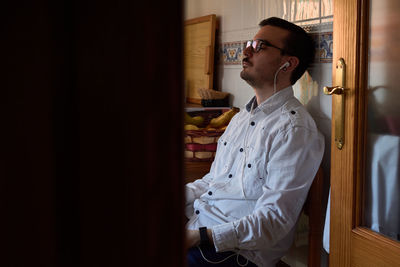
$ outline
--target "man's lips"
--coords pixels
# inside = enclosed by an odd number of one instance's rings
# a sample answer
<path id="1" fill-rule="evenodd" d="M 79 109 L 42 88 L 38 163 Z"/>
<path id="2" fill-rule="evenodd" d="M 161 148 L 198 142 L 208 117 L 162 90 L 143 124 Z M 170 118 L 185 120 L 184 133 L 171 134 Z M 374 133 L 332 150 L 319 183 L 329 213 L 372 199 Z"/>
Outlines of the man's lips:
<path id="1" fill-rule="evenodd" d="M 248 59 L 249 58 L 244 58 L 242 61 L 242 65 L 243 67 L 247 66 L 251 66 L 252 65 Z"/>

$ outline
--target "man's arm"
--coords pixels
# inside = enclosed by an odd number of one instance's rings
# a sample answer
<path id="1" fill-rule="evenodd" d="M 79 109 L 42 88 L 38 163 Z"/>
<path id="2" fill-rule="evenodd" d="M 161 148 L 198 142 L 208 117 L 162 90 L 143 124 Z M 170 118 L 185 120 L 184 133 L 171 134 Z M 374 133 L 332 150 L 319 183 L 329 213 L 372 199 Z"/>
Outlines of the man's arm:
<path id="1" fill-rule="evenodd" d="M 199 230 L 186 230 L 186 235 L 185 240 L 186 248 L 190 248 L 196 246 L 200 244 L 200 234 Z M 211 229 L 207 229 L 207 235 L 210 242 L 210 246 L 214 244 L 213 240 L 212 233 Z"/>

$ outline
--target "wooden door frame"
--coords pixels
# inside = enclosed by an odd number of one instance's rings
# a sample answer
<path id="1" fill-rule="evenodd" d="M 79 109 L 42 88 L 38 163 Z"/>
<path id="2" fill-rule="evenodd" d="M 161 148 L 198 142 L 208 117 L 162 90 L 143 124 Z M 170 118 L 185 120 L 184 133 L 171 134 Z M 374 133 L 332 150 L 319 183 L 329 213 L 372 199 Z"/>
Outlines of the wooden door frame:
<path id="1" fill-rule="evenodd" d="M 367 85 L 367 66 L 369 15 L 369 0 L 334 0 L 334 19 L 333 30 L 334 34 L 333 67 L 339 58 L 344 58 L 346 64 L 345 121 L 345 143 L 342 150 L 337 149 L 333 138 L 331 144 L 332 149 L 331 156 L 331 205 L 330 238 L 330 266 L 397 266 L 400 262 L 400 243 L 390 240 L 362 226 L 363 180 L 364 175 L 365 149 L 364 141 L 366 136 L 365 97 Z M 335 128 L 334 115 L 332 112 L 332 132 Z M 332 70 L 332 80 L 335 81 L 336 71 Z M 332 111 L 335 108 L 333 103 Z"/>

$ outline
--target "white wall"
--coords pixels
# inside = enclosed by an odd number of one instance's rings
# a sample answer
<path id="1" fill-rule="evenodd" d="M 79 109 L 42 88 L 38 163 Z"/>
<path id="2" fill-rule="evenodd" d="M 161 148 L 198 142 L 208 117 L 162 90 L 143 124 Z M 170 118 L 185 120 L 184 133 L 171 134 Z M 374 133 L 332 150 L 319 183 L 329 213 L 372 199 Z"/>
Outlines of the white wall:
<path id="1" fill-rule="evenodd" d="M 219 25 L 219 30 L 216 37 L 217 41 L 220 45 L 227 42 L 237 42 L 252 39 L 259 28 L 258 23 L 262 20 L 269 17 L 274 16 L 289 20 L 293 16 L 293 12 L 287 9 L 294 0 L 185 0 L 185 19 L 189 19 L 211 14 L 216 14 Z M 312 80 L 308 80 L 303 76 L 302 80 L 298 82 L 294 85 L 295 94 L 306 107 L 315 120 L 318 127 L 321 132 L 325 137 L 325 153 L 322 164 L 326 181 L 328 181 L 325 190 L 326 198 L 329 186 L 330 162 L 331 126 L 331 97 L 324 95 L 322 90 L 323 86 L 331 86 L 332 63 L 322 63 L 317 61 L 308 69 Z M 217 80 L 215 89 L 231 93 L 231 105 L 242 108 L 254 94 L 253 89 L 245 82 L 240 77 L 241 65 L 230 65 L 224 64 L 223 60 L 219 60 L 219 64 L 215 67 Z M 304 251 L 299 250 L 291 255 L 297 260 L 291 262 L 291 266 L 304 266 L 301 261 L 304 256 Z M 325 7 L 331 4 L 332 0 L 322 0 Z M 322 265 L 326 266 L 326 258 Z M 303 15 L 303 19 L 308 17 Z"/>

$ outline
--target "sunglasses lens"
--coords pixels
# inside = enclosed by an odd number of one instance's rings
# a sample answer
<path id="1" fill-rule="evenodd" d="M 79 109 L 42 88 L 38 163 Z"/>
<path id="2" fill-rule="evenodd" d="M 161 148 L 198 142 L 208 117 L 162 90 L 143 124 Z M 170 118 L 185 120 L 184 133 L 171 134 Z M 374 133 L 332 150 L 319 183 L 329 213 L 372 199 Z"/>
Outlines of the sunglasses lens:
<path id="1" fill-rule="evenodd" d="M 258 47 L 258 42 L 259 44 L 258 40 L 249 40 L 248 42 L 247 40 L 246 48 L 251 46 L 255 51 L 256 52 L 258 52 L 259 49 L 257 49 Z"/>
<path id="2" fill-rule="evenodd" d="M 258 40 L 254 40 L 252 44 L 252 46 L 255 50 L 257 53 L 259 49 L 258 48 L 259 41 Z"/>
<path id="3" fill-rule="evenodd" d="M 258 40 L 254 40 L 253 43 L 253 47 L 255 52 L 259 52 L 259 51 L 261 47 L 261 42 Z"/>
<path id="4" fill-rule="evenodd" d="M 250 39 L 248 42 L 247 40 L 246 48 L 250 47 L 251 45 L 252 47 L 252 42 Z"/>

